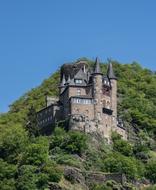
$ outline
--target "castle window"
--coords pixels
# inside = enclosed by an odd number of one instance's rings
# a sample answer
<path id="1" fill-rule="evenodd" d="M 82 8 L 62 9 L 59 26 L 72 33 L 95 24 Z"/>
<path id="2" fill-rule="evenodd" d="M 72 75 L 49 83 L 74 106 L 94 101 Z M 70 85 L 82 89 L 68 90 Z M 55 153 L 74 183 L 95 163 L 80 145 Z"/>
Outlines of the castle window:
<path id="1" fill-rule="evenodd" d="M 75 79 L 75 83 L 78 84 L 82 84 L 82 79 Z"/>
<path id="2" fill-rule="evenodd" d="M 73 101 L 73 103 L 80 104 L 92 104 L 92 100 L 90 99 L 84 99 L 78 98 L 74 98 Z"/>
<path id="3" fill-rule="evenodd" d="M 110 109 L 110 103 L 111 102 L 107 101 L 107 108 Z"/>
<path id="4" fill-rule="evenodd" d="M 81 95 L 81 89 L 77 89 L 77 95 Z"/>

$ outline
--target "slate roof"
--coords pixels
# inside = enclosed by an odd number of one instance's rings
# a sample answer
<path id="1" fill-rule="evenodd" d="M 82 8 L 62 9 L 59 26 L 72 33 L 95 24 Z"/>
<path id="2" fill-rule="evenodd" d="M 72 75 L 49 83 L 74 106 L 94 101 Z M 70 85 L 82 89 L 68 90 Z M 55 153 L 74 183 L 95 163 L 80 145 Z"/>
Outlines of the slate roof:
<path id="1" fill-rule="evenodd" d="M 65 79 L 67 80 L 69 75 L 70 75 L 70 78 L 73 79 L 76 74 L 77 74 L 80 69 L 82 70 L 84 67 L 85 64 L 85 68 L 88 69 L 88 65 L 86 61 L 80 61 L 78 62 L 77 62 L 73 64 L 64 64 L 61 68 L 61 81 L 63 77 L 63 73 L 65 75 Z"/>
<path id="2" fill-rule="evenodd" d="M 108 78 L 111 79 L 117 79 L 117 78 L 114 73 L 112 65 L 112 63 L 109 63 L 107 73 Z"/>
<path id="3" fill-rule="evenodd" d="M 99 60 L 100 59 L 96 58 L 95 63 L 94 74 L 98 74 L 102 72 L 101 71 Z"/>

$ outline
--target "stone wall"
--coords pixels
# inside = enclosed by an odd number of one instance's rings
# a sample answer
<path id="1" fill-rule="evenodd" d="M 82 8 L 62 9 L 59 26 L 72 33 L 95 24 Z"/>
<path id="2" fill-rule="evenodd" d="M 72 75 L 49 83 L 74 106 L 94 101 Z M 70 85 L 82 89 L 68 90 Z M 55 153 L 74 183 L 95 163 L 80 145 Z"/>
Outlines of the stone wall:
<path id="1" fill-rule="evenodd" d="M 71 112 L 74 116 L 74 114 L 79 114 L 86 117 L 86 119 L 92 120 L 93 118 L 94 120 L 94 105 L 92 104 L 77 104 L 71 103 Z"/>
<path id="2" fill-rule="evenodd" d="M 89 186 L 93 184 L 102 184 L 107 181 L 109 180 L 113 180 L 122 185 L 123 185 L 127 182 L 126 177 L 124 174 L 114 173 L 108 173 L 96 172 L 90 171 L 92 172 L 83 171 L 83 172 L 79 169 L 72 167 L 66 167 L 64 171 L 64 175 L 66 179 L 75 183 L 87 184 L 85 185 Z"/>
<path id="3" fill-rule="evenodd" d="M 86 91 L 85 87 L 82 87 L 76 86 L 74 87 L 69 87 L 69 97 L 81 95 L 84 96 L 86 95 Z M 79 95 L 77 89 L 78 91 L 78 89 L 81 91 Z"/>

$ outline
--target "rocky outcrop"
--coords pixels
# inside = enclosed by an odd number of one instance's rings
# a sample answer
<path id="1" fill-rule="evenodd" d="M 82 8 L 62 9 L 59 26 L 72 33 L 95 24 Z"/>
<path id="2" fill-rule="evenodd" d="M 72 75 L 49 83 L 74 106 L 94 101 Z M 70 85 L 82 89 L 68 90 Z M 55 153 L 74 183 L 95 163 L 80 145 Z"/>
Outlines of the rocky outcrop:
<path id="1" fill-rule="evenodd" d="M 76 183 L 85 184 L 85 178 L 82 174 L 81 170 L 80 170 L 76 168 L 70 167 L 66 167 L 64 171 L 64 177 L 72 183 Z"/>
<path id="2" fill-rule="evenodd" d="M 58 183 L 50 182 L 48 185 L 49 190 L 64 190 Z"/>

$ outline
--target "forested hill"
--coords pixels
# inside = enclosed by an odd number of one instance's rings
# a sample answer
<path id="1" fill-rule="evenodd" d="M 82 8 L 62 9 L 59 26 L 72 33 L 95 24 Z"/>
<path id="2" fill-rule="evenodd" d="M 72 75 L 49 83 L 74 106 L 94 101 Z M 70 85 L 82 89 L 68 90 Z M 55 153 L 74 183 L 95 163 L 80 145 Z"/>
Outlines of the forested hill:
<path id="1" fill-rule="evenodd" d="M 127 189 L 134 190 L 137 183 L 143 184 L 156 183 L 156 73 L 141 67 L 138 63 L 134 62 L 131 64 L 122 64 L 116 61 L 112 61 L 113 65 L 118 81 L 118 114 L 124 122 L 126 128 L 129 133 L 130 141 L 124 141 L 116 133 L 112 134 L 112 144 L 108 145 L 104 140 L 97 136 L 94 137 L 87 134 L 72 131 L 68 132 L 57 126 L 52 136 L 43 136 L 39 134 L 32 134 L 27 126 L 30 114 L 30 109 L 32 106 L 37 110 L 45 106 L 45 96 L 58 96 L 59 74 L 59 70 L 54 73 L 39 86 L 29 91 L 11 105 L 8 113 L 0 114 L 0 189 L 5 190 L 45 190 L 52 189 L 71 190 L 75 189 L 80 190 L 111 190 L 116 189 L 120 190 Z M 109 180 L 102 184 L 94 184 L 92 180 L 89 184 L 85 181 L 89 172 L 103 172 L 101 173 L 114 173 L 125 174 L 127 178 L 126 188 L 122 184 Z M 106 74 L 107 63 L 101 63 L 102 72 Z M 64 169 L 72 168 L 73 175 L 71 176 L 69 171 Z M 92 67 L 94 62 L 85 58 Z M 154 190 L 156 186 L 146 188 L 149 190 Z"/>
<path id="2" fill-rule="evenodd" d="M 156 74 L 148 69 L 142 68 L 139 64 L 135 62 L 131 64 L 121 64 L 118 62 L 114 61 L 113 65 L 116 75 L 118 78 L 118 115 L 128 122 L 133 124 L 134 126 L 147 132 L 154 137 L 153 135 L 156 134 Z M 10 106 L 10 111 L 6 114 L 2 115 L 0 119 L 0 124 L 18 123 L 22 123 L 26 120 L 26 116 L 29 108 L 33 106 L 38 110 L 44 106 L 45 106 L 45 98 L 48 94 L 48 96 L 58 96 L 59 74 L 59 70 L 53 74 L 48 79 L 44 80 L 42 84 L 38 87 L 31 90 L 25 94 Z M 102 71 L 106 74 L 107 63 L 101 63 Z M 89 65 L 93 65 L 93 61 L 88 60 Z"/>

